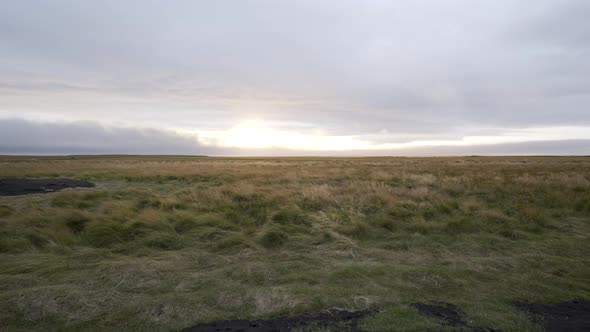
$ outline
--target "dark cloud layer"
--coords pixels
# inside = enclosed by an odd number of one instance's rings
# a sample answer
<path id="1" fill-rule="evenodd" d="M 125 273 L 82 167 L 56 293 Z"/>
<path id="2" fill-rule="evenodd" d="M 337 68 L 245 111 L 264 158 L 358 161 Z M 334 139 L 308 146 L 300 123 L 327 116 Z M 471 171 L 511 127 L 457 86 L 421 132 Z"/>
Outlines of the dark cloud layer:
<path id="1" fill-rule="evenodd" d="M 16 119 L 0 120 L 0 153 L 9 154 L 17 153 L 28 154 L 109 154 L 113 153 L 136 154 L 210 154 L 213 150 L 200 144 L 196 138 L 179 136 L 175 133 L 152 129 L 143 129 L 112 127 L 104 127 L 92 122 L 58 123 L 47 123 L 33 122 Z"/>

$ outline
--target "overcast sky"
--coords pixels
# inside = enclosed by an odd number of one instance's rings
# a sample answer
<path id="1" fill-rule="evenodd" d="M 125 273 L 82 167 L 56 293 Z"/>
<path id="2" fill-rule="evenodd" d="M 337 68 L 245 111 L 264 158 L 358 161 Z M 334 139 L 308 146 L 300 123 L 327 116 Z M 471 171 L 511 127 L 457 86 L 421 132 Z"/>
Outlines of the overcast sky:
<path id="1" fill-rule="evenodd" d="M 590 154 L 590 68 L 590 0 L 485 1 L 461 0 L 441 1 L 222 1 L 0 1 L 0 153 L 23 154 L 123 153 L 238 155 L 349 154 L 367 155 L 474 154 Z"/>

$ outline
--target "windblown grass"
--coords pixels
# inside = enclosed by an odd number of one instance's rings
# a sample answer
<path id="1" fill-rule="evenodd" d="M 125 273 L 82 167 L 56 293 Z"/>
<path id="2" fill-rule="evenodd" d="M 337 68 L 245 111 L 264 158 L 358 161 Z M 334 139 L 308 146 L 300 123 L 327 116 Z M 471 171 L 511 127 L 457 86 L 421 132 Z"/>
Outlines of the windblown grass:
<path id="1" fill-rule="evenodd" d="M 508 303 L 518 300 L 548 302 L 590 297 L 590 158 L 511 157 L 493 158 L 258 158 L 124 157 L 0 157 L 0 177 L 72 177 L 96 182 L 98 188 L 73 190 L 50 194 L 0 198 L 0 319 L 2 330 L 173 330 L 216 319 L 267 317 L 333 308 L 356 309 L 376 306 L 384 310 L 366 322 L 366 329 L 377 331 L 420 331 L 438 326 L 438 322 L 421 317 L 408 303 L 446 300 L 464 309 L 472 325 L 491 327 L 504 331 L 536 331 L 540 329 Z"/>

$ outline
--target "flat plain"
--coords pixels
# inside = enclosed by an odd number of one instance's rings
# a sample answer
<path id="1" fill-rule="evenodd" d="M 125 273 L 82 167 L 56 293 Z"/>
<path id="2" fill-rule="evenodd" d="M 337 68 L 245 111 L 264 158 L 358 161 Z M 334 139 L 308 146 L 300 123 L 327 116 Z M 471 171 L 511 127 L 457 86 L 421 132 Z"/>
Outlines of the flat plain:
<path id="1" fill-rule="evenodd" d="M 457 157 L 423 158 L 225 158 L 169 156 L 122 156 L 16 157 L 0 156 L 0 178 L 68 178 L 93 182 L 97 187 L 69 189 L 53 193 L 0 197 L 0 324 L 3 331 L 58 330 L 177 330 L 201 323 L 227 319 L 255 319 L 298 315 L 334 309 L 379 311 L 362 321 L 362 330 L 375 331 L 465 330 L 467 326 L 504 331 L 542 331 L 542 325 L 513 304 L 517 302 L 550 303 L 590 299 L 590 157 Z M 461 308 L 466 326 L 449 326 L 441 319 L 421 315 L 415 303 L 449 303 Z"/>

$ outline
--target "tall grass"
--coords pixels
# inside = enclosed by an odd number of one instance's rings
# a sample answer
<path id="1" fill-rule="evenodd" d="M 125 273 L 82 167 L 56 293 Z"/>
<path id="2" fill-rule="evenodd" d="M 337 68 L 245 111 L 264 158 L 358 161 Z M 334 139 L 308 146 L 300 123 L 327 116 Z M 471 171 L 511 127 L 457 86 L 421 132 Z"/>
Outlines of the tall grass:
<path id="1" fill-rule="evenodd" d="M 214 319 L 246 318 L 299 313 L 336 307 L 350 309 L 379 307 L 384 310 L 365 324 L 374 331 L 432 329 L 439 323 L 423 318 L 407 305 L 412 302 L 445 301 L 459 305 L 476 325 L 511 331 L 533 331 L 538 328 L 508 304 L 514 300 L 551 301 L 590 297 L 590 158 L 509 157 L 495 158 L 282 158 L 98 157 L 49 158 L 1 157 L 0 177 L 72 177 L 94 181 L 98 188 L 71 190 L 50 194 L 0 198 L 0 321 L 7 330 L 127 330 L 132 329 L 171 330 Z"/>

